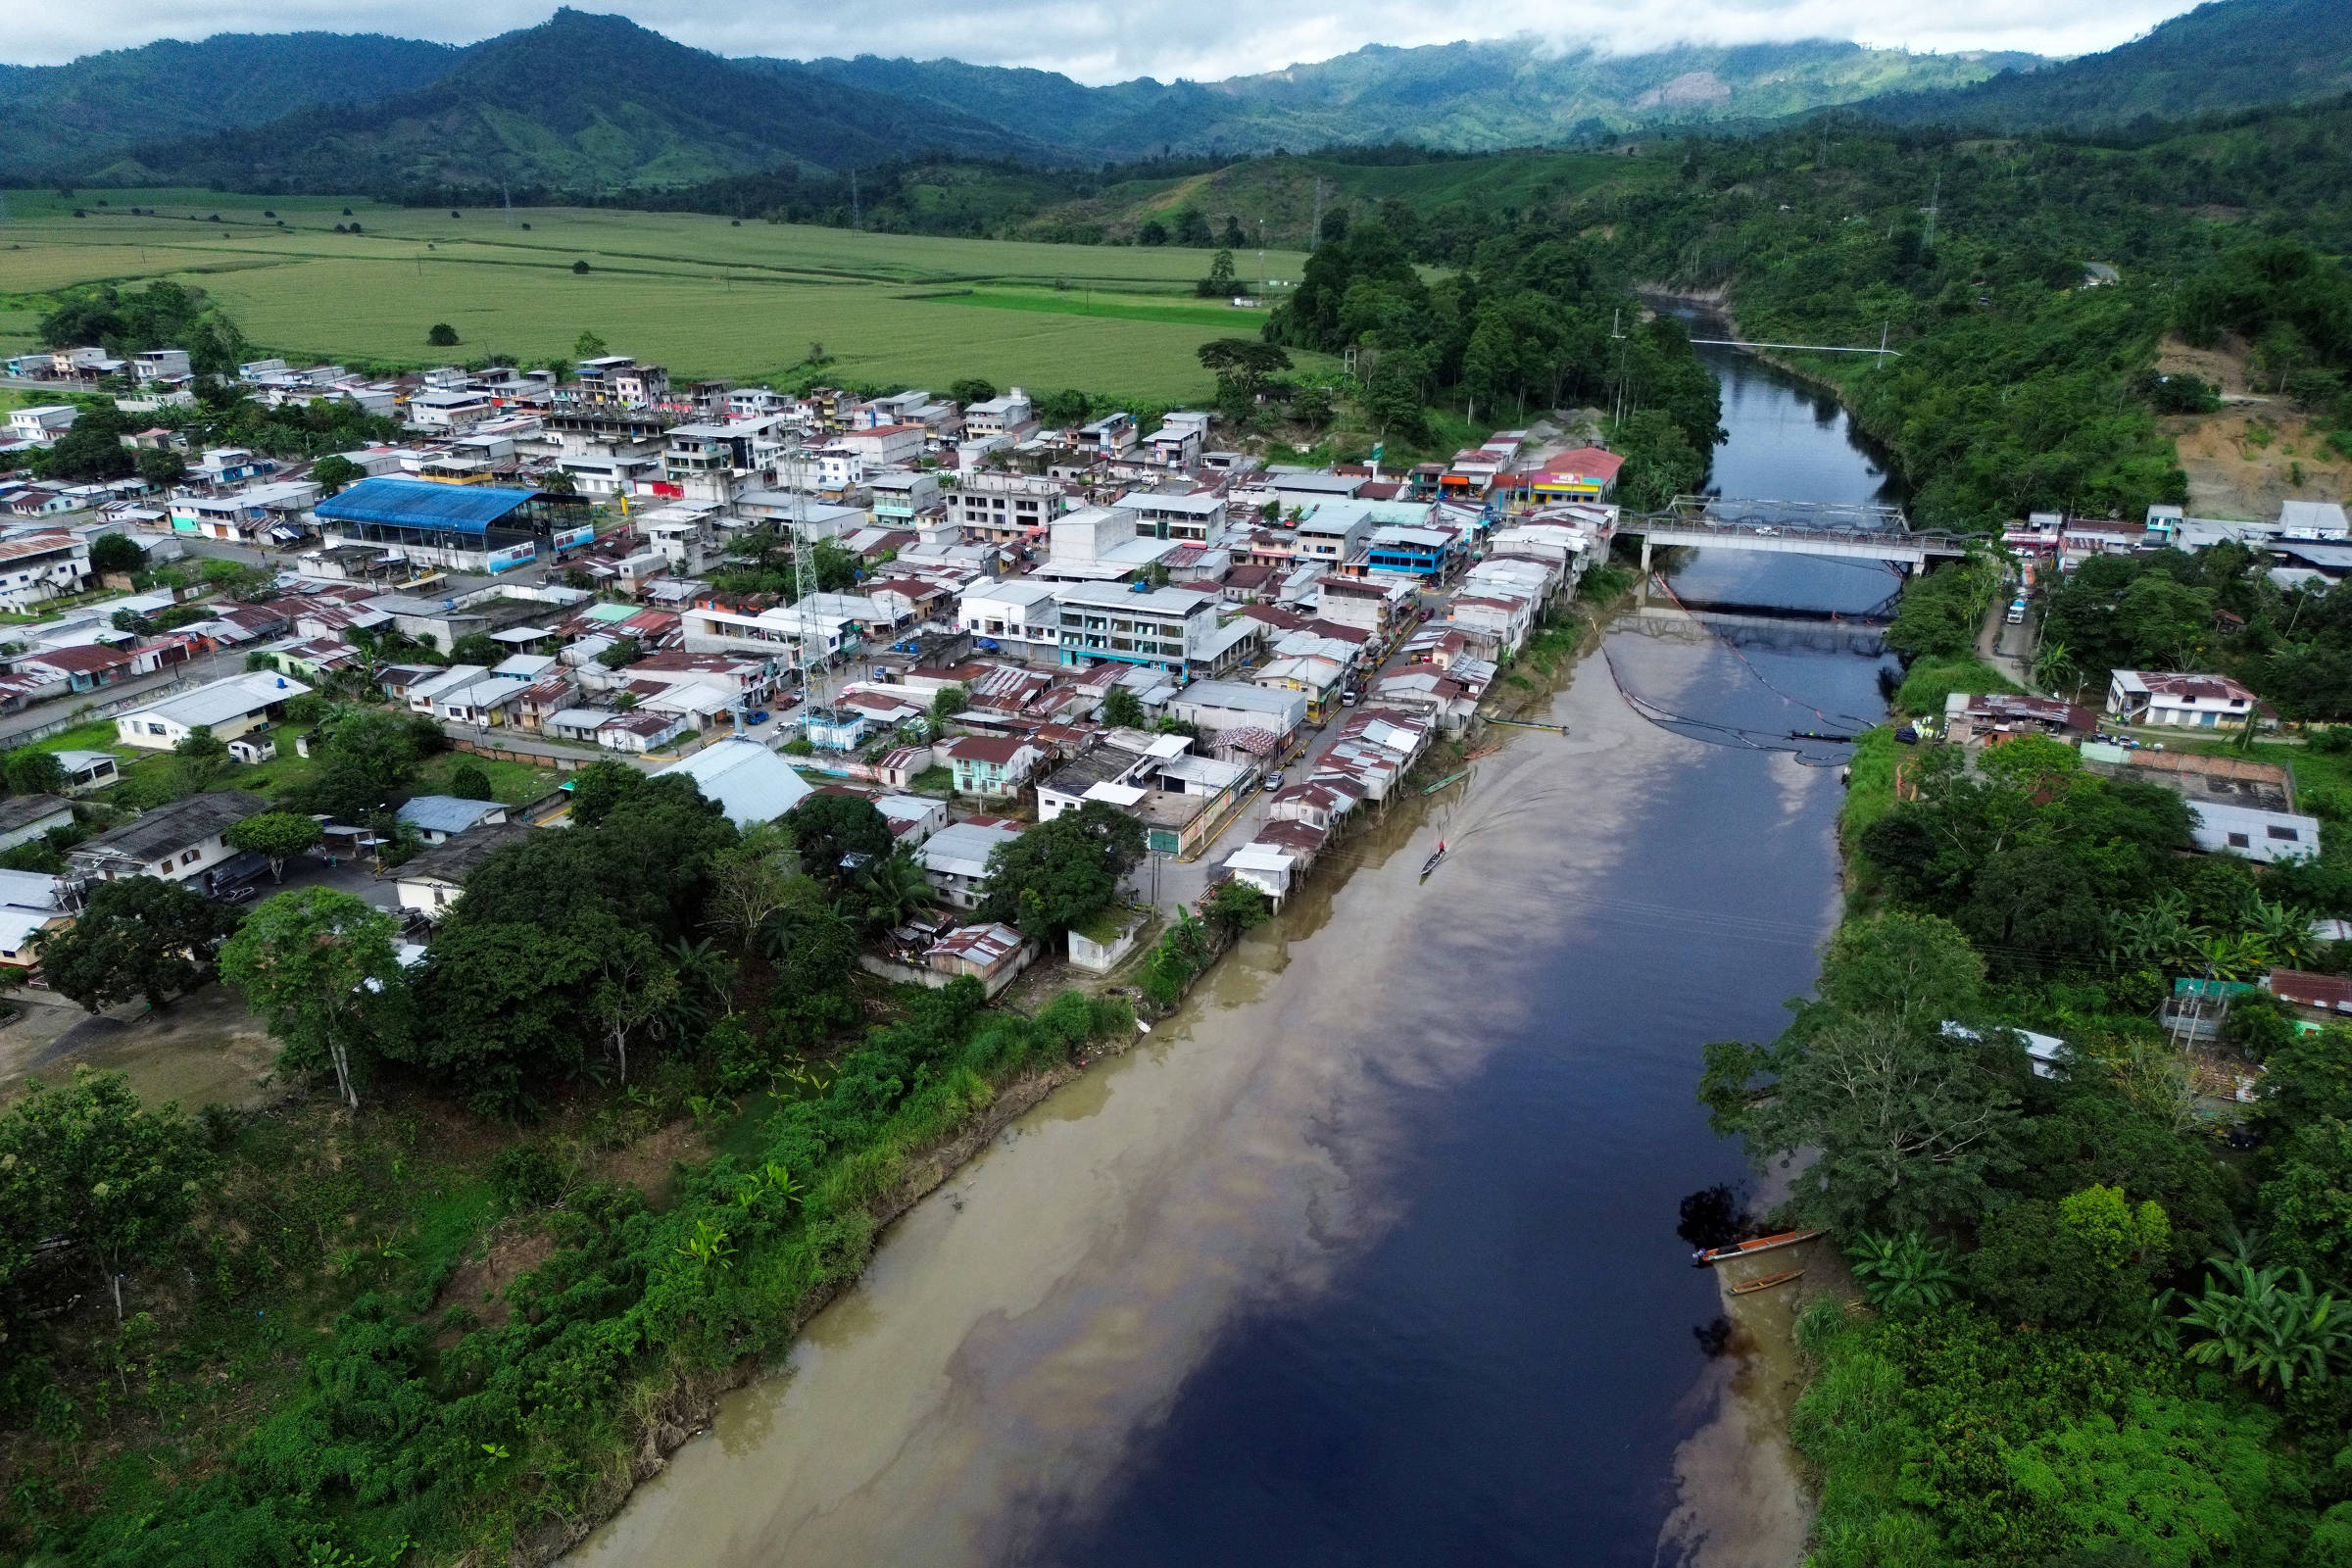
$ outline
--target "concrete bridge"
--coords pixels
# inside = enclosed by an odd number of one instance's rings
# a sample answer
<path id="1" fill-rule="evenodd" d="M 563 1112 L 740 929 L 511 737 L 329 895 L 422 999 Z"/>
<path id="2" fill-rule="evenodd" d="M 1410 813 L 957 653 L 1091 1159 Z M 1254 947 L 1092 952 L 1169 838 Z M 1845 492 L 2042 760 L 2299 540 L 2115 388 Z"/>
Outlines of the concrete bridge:
<path id="1" fill-rule="evenodd" d="M 1915 573 L 1936 559 L 1960 559 L 1968 552 L 1964 537 L 1912 530 L 1899 509 L 1876 504 L 1811 503 L 1685 496 L 1658 514 L 1620 517 L 1617 532 L 1642 537 L 1642 569 L 1646 576 L 1656 546 L 1683 546 L 1884 562 Z"/>

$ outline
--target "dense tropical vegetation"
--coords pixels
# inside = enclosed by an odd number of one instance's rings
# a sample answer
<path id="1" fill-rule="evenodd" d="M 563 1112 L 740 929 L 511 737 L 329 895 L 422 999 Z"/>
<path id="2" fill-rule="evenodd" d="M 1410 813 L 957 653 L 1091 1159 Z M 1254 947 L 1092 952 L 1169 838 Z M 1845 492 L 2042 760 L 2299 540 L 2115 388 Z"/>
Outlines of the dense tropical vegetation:
<path id="1" fill-rule="evenodd" d="M 577 775 L 572 828 L 526 835 L 483 863 L 418 967 L 402 964 L 391 918 L 349 895 L 311 886 L 264 901 L 230 933 L 217 906 L 147 878 L 101 885 L 84 919 L 43 954 L 61 989 L 88 970 L 92 1006 L 139 993 L 165 1007 L 216 967 L 270 1025 L 283 1070 L 331 1083 L 332 1101 L 252 1114 L 141 1107 L 119 1076 L 87 1075 L 21 1099 L 0 1117 L 0 1384 L 12 1476 L 6 1549 L 90 1564 L 358 1563 L 496 1553 L 601 1506 L 683 1381 L 708 1390 L 787 1343 L 801 1315 L 858 1270 L 912 1155 L 981 1113 L 1009 1080 L 1054 1066 L 1126 1020 L 1121 1005 L 1068 994 L 1030 1015 L 989 1008 L 970 979 L 935 992 L 879 987 L 855 967 L 859 936 L 904 915 L 910 894 L 882 820 L 865 802 L 818 795 L 786 824 L 741 833 L 687 782 L 609 763 Z M 711 1140 L 673 1182 L 617 1174 L 629 1151 L 690 1115 Z M 338 779 L 373 750 L 347 715 L 321 730 Z M 483 1292 L 472 1256 L 515 1250 L 528 1261 Z M 374 799 L 382 773 L 328 785 Z"/>

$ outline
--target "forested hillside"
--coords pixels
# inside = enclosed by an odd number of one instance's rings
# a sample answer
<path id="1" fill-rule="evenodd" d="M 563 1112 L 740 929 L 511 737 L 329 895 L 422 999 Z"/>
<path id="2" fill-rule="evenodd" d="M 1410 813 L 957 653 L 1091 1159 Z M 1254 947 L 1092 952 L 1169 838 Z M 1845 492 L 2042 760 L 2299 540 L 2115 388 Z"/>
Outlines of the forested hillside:
<path id="1" fill-rule="evenodd" d="M 814 62 L 808 68 L 858 87 L 983 118 L 1064 152 L 1094 158 L 1129 159 L 1159 152 L 1227 154 L 1396 141 L 1461 152 L 1554 144 L 1655 125 L 1731 120 L 1755 122 L 1887 92 L 1961 84 L 2043 63 L 2022 53 L 1918 55 L 1822 39 L 1732 47 L 1688 46 L 1632 55 L 1554 47 L 1531 36 L 1406 48 L 1372 45 L 1331 60 L 1210 83 L 1137 80 L 1092 89 L 1051 73 L 864 56 Z"/>
<path id="2" fill-rule="evenodd" d="M 1899 361 L 1813 356 L 1806 368 L 1838 383 L 1862 424 L 1886 443 L 1915 487 L 1914 510 L 1923 522 L 1984 529 L 2035 509 L 2137 516 L 2150 501 L 2185 499 L 2185 482 L 2155 420 L 2184 394 L 2151 375 L 2158 339 L 2170 329 L 2209 337 L 2219 330 L 2183 289 L 2193 278 L 2244 271 L 2276 231 L 2336 249 L 2345 237 L 2347 115 L 2334 109 L 2285 114 L 2119 151 L 2046 140 L 1986 141 L 1878 132 L 1853 124 L 1687 146 L 1678 186 L 1626 192 L 1598 206 L 1644 275 L 1683 286 L 1727 289 L 1743 330 L 1775 341 L 1875 345 L 1885 332 Z M 2346 368 L 2343 334 L 2307 318 L 2308 334 L 2278 339 L 2275 354 L 2320 372 L 2295 394 L 2330 419 L 2347 419 L 2335 377 Z M 2340 264 L 2289 243 L 2296 265 L 2340 274 Z M 2101 285 L 2086 269 L 2095 262 L 2116 268 L 2120 281 Z"/>
<path id="3" fill-rule="evenodd" d="M 2030 74 L 2005 73 L 1974 86 L 1922 92 L 1901 91 L 1867 105 L 1869 114 L 1892 121 L 2002 127 L 2113 127 L 2135 122 L 2173 122 L 2189 116 L 2285 103 L 2308 103 L 2352 91 L 2352 9 L 2337 0 L 2213 0 L 2123 46 Z"/>
<path id="4" fill-rule="evenodd" d="M 495 188 L 503 181 L 573 192 L 680 184 L 723 173 L 797 165 L 846 169 L 951 142 L 984 153 L 1036 153 L 1023 139 L 970 119 L 899 102 L 804 73 L 752 73 L 617 18 L 564 10 L 544 24 L 475 45 L 430 86 L 371 103 L 303 111 L 262 125 L 189 138 L 144 141 L 97 172 L 117 180 L 208 183 L 242 189 L 396 191 L 432 187 Z"/>
<path id="5" fill-rule="evenodd" d="M 291 109 L 319 104 L 355 104 L 415 90 L 436 79 L 456 63 L 461 51 L 445 45 L 389 36 L 302 32 L 279 34 L 221 34 L 194 43 L 170 40 L 93 55 L 57 67 L 0 66 L 0 172 L 89 168 L 135 141 L 277 120 Z"/>
<path id="6" fill-rule="evenodd" d="M 729 61 L 676 44 L 623 19 L 561 10 L 547 23 L 460 50 L 389 39 L 231 37 L 121 52 L 43 71 L 0 67 L 0 102 L 23 110 L 0 133 L 0 175 L 217 183 L 235 188 L 378 191 L 502 183 L 574 195 L 673 186 L 735 172 L 836 172 L 922 152 L 1018 156 L 1033 163 L 1071 164 L 1404 140 L 1427 147 L 1470 149 L 1554 144 L 1656 125 L 1721 121 L 1752 122 L 1897 89 L 1956 85 L 2039 61 L 2025 55 L 1916 55 L 1825 40 L 1615 56 L 1554 51 L 1528 38 L 1397 49 L 1375 46 L 1333 60 L 1216 83 L 1141 79 L 1094 88 L 1050 72 L 891 59 Z"/>

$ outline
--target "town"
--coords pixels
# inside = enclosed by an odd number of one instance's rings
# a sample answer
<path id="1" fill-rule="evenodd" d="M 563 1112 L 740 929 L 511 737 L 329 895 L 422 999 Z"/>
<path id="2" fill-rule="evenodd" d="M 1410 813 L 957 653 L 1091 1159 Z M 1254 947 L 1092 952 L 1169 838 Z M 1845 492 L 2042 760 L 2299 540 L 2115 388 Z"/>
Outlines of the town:
<path id="1" fill-rule="evenodd" d="M 819 791 L 869 801 L 929 885 L 931 904 L 876 939 L 876 971 L 936 985 L 968 973 L 999 992 L 1044 951 L 1100 971 L 1124 958 L 1152 915 L 1202 908 L 1228 879 L 1283 905 L 1356 812 L 1377 810 L 1434 745 L 1465 736 L 1498 673 L 1611 546 L 1618 455 L 1546 432 L 1506 431 L 1444 464 L 1299 468 L 1207 446 L 1213 416 L 1176 411 L 1148 432 L 1128 414 L 1049 429 L 1022 388 L 957 401 L 918 389 L 877 398 L 670 381 L 662 367 L 603 353 L 555 373 L 446 368 L 385 382 L 267 359 L 236 368 L 243 393 L 268 407 L 342 402 L 400 421 L 407 440 L 286 465 L 233 447 L 185 452 L 164 424 L 119 437 L 179 477 L 71 484 L 0 479 L 11 646 L 0 680 L 0 740 L 55 757 L 56 790 L 14 797 L 4 846 L 61 870 L 17 872 L 2 960 L 37 973 L 38 941 L 72 922 L 93 883 L 144 874 L 236 903 L 284 878 L 286 864 L 239 845 L 239 821 L 272 812 L 287 784 L 245 788 L 283 757 L 307 757 L 328 705 L 374 706 L 430 720 L 452 751 L 508 764 L 529 799 L 413 793 L 346 821 L 319 811 L 304 857 L 402 918 L 419 955 L 476 865 L 520 832 L 569 822 L 567 776 L 602 760 L 690 780 L 744 829 L 782 817 Z M 960 923 L 985 903 L 992 859 L 1027 828 L 1093 802 L 1137 821 L 1147 853 L 1132 912 L 1101 911 L 1100 934 Z M 6 372 L 139 416 L 187 404 L 194 379 L 185 351 L 143 351 L 127 363 L 89 346 L 12 360 Z M 205 788 L 135 810 L 142 756 L 219 753 Z M 15 450 L 29 456 L 71 435 L 83 403 L 60 400 L 12 414 Z M 774 588 L 728 589 L 748 565 L 768 567 Z"/>

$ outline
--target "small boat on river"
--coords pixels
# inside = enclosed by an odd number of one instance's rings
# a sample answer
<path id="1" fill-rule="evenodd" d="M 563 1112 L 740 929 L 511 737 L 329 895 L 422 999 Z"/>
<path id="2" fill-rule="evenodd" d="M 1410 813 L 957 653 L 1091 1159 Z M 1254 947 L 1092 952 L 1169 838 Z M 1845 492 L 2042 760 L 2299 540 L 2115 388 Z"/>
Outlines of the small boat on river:
<path id="1" fill-rule="evenodd" d="M 1824 1234 L 1819 1228 L 1774 1234 L 1729 1246 L 1702 1250 L 1693 1254 L 1698 1264 L 1709 1265 L 1726 1260 L 1780 1249 L 1817 1238 Z"/>
<path id="2" fill-rule="evenodd" d="M 1798 1269 L 1763 1276 L 1730 1286 L 1727 1294 L 1740 1296 L 1758 1293 L 1794 1280 L 1802 1276 L 1804 1270 Z"/>
<path id="3" fill-rule="evenodd" d="M 1433 872 L 1448 853 L 1445 842 L 1441 840 L 1436 850 L 1426 861 L 1420 875 L 1424 880 Z"/>

